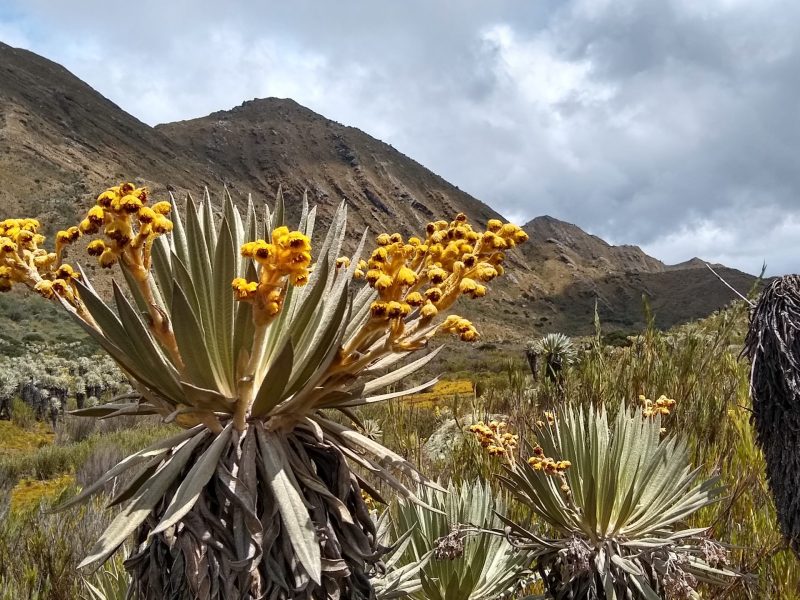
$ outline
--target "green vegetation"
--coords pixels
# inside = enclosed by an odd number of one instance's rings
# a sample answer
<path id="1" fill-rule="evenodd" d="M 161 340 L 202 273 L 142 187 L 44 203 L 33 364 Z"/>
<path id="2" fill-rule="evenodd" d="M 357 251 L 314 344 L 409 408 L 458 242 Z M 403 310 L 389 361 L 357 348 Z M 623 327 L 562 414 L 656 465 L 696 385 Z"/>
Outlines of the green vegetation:
<path id="1" fill-rule="evenodd" d="M 218 217 L 208 197 L 182 221 L 166 202 L 149 205 L 146 191 L 125 183 L 102 194 L 80 225 L 58 233 L 55 253 L 45 251 L 33 219 L 0 222 L 1 286 L 23 283 L 63 307 L 123 369 L 131 383 L 117 373 L 89 392 L 90 359 L 27 355 L 31 370 L 3 387 L 3 407 L 11 407 L 8 449 L 0 453 L 0 485 L 7 500 L 0 541 L 0 584 L 20 597 L 87 598 L 163 598 L 167 600 L 267 597 L 323 598 L 417 598 L 489 600 L 505 593 L 522 597 L 669 598 L 792 598 L 800 583 L 796 562 L 781 538 L 748 418 L 749 365 L 739 357 L 746 325 L 746 307 L 738 304 L 705 320 L 662 333 L 651 326 L 625 343 L 604 337 L 598 322 L 596 336 L 584 340 L 548 335 L 529 350 L 486 346 L 479 356 L 448 365 L 447 354 L 426 350 L 436 333 L 475 342 L 480 333 L 468 319 L 447 314 L 459 297 L 476 299 L 488 293 L 484 283 L 502 274 L 504 250 L 526 240 L 519 227 L 490 220 L 484 233 L 473 231 L 462 216 L 428 225 L 425 240 L 381 233 L 369 259 L 339 257 L 347 213 L 340 207 L 312 269 L 310 243 L 315 213 L 305 205 L 296 232 L 284 225 L 282 198 L 262 223 L 251 204 L 242 216 L 228 197 Z M 76 270 L 60 261 L 65 246 L 102 231 L 87 247 L 103 267 L 120 266 L 129 294 L 115 287 L 110 306 Z M 4 358 L 7 381 L 21 373 L 21 362 Z M 102 566 L 92 581 L 83 581 L 75 567 Z M 77 417 L 113 418 L 121 425 L 86 424 Z M 57 497 L 63 514 L 38 513 Z M 84 405 L 67 418 L 62 411 L 73 402 Z M 55 435 L 45 435 L 40 419 L 50 420 Z M 442 370 L 449 377 L 430 393 Z"/>
<path id="2" fill-rule="evenodd" d="M 70 357 L 91 355 L 98 351 L 97 345 L 76 325 L 64 319 L 60 310 L 50 302 L 36 296 L 14 292 L 0 295 L 0 356 L 20 356 L 30 351 L 30 343 L 46 344 L 51 349 L 68 344 L 72 344 L 65 356 Z"/>
<path id="3" fill-rule="evenodd" d="M 763 462 L 749 421 L 748 364 L 738 356 L 747 326 L 747 309 L 742 303 L 702 321 L 662 333 L 652 328 L 632 337 L 629 347 L 606 346 L 601 337 L 580 342 L 577 361 L 565 371 L 561 389 L 544 379 L 534 383 L 520 349 L 515 357 L 493 356 L 490 368 L 498 369 L 507 363 L 508 372 L 475 374 L 476 379 L 497 381 L 476 399 L 444 398 L 428 407 L 407 403 L 401 398 L 360 410 L 361 421 L 378 430 L 382 442 L 428 474 L 449 479 L 455 485 L 476 480 L 493 480 L 503 472 L 503 459 L 489 456 L 469 433 L 456 433 L 462 440 L 445 460 L 430 459 L 423 450 L 429 436 L 457 416 L 462 426 L 498 413 L 507 416 L 510 427 L 531 445 L 538 441 L 536 420 L 546 420 L 543 413 L 563 404 L 565 397 L 572 406 L 599 406 L 604 401 L 612 423 L 623 403 L 636 403 L 639 396 L 658 397 L 663 393 L 676 400 L 670 414 L 661 416 L 664 428 L 686 440 L 690 464 L 701 467 L 700 480 L 718 475 L 726 494 L 717 502 L 700 510 L 684 524 L 687 528 L 711 525 L 710 535 L 731 546 L 728 550 L 729 569 L 745 574 L 724 590 L 703 589 L 703 598 L 761 598 L 792 599 L 800 585 L 800 570 L 777 530 L 775 511 L 763 476 Z M 12 488 L 20 478 L 52 479 L 78 470 L 95 452 L 110 453 L 107 443 L 119 444 L 127 453 L 167 434 L 156 425 L 140 429 L 91 435 L 81 443 L 52 446 L 52 434 L 22 447 L 0 459 L 0 479 L 10 479 Z M 63 576 L 74 586 L 82 585 L 76 566 L 89 549 L 90 535 L 80 549 L 72 539 L 73 561 Z M 515 519 L 526 519 L 531 513 L 518 502 L 509 503 L 509 514 Z M 42 518 L 43 522 L 73 518 L 72 512 Z M 438 365 L 436 370 L 457 373 L 458 363 L 449 368 L 446 363 Z M 53 574 L 37 570 L 38 586 Z M 13 534 L 4 522 L 4 540 L 7 545 Z M 376 483 L 377 492 L 389 496 L 391 489 Z M 86 475 L 83 486 L 102 472 Z M 524 382 L 519 390 L 509 383 L 519 379 Z M 468 548 L 478 537 L 464 538 Z M 53 448 L 35 449 L 41 442 Z M 99 512 L 91 511 L 91 520 L 97 520 Z M 76 429 L 77 420 L 69 422 L 69 429 Z M 533 587 L 530 592 L 542 593 L 544 589 Z M 17 427 L 18 435 L 28 435 Z M 16 597 L 27 597 L 21 590 Z"/>
<path id="4" fill-rule="evenodd" d="M 107 571 L 120 568 L 121 560 L 109 563 L 104 571 L 84 579 L 77 567 L 113 516 L 102 508 L 111 496 L 105 496 L 78 510 L 57 514 L 49 511 L 53 506 L 75 494 L 76 483 L 85 486 L 99 478 L 109 467 L 102 465 L 104 457 L 110 457 L 115 463 L 121 456 L 136 451 L 174 431 L 173 427 L 152 423 L 131 427 L 129 422 L 124 429 L 105 428 L 80 441 L 69 440 L 62 423 L 57 436 L 50 435 L 47 444 L 37 449 L 20 449 L 0 454 L 0 588 L 0 600 L 27 598 L 46 600 L 96 600 L 90 593 L 88 583 L 107 591 L 114 579 Z M 110 494 L 124 485 L 125 479 L 117 479 L 105 490 Z M 108 596 L 108 600 L 123 600 L 124 595 Z M 55 436 L 59 438 L 58 445 L 52 442 Z M 0 429 L 8 423 L 0 421 Z"/>

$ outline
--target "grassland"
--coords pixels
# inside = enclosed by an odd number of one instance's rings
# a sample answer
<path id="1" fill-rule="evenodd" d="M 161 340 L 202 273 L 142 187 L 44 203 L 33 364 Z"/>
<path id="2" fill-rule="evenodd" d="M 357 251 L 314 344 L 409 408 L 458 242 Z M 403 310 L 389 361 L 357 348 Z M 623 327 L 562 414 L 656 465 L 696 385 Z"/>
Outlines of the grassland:
<path id="1" fill-rule="evenodd" d="M 438 361 L 422 378 L 441 373 L 444 379 L 428 392 L 368 407 L 357 415 L 369 433 L 420 466 L 426 474 L 456 483 L 481 478 L 491 480 L 502 469 L 498 459 L 488 456 L 462 428 L 468 423 L 501 414 L 523 441 L 520 452 L 525 453 L 525 442 L 534 443 L 533 425 L 547 411 L 565 402 L 587 405 L 604 404 L 611 413 L 638 401 L 640 394 L 653 399 L 663 394 L 677 401 L 673 411 L 665 420 L 665 428 L 688 438 L 693 463 L 706 475 L 719 474 L 728 491 L 722 501 L 699 512 L 688 526 L 710 523 L 714 538 L 730 543 L 732 566 L 746 575 L 726 589 L 705 590 L 703 598 L 798 598 L 800 569 L 776 531 L 774 508 L 764 480 L 762 458 L 749 423 L 748 364 L 738 356 L 747 324 L 746 306 L 737 304 L 702 321 L 664 332 L 651 328 L 610 345 L 599 330 L 597 336 L 574 341 L 579 349 L 577 362 L 565 370 L 562 381 L 533 380 L 520 347 L 484 346 L 482 351 L 452 355 L 450 361 Z M 62 515 L 46 515 L 38 512 L 56 499 L 73 493 L 127 452 L 165 433 L 166 427 L 151 421 L 135 428 L 126 423 L 116 429 L 69 435 L 79 428 L 73 421 L 61 422 L 57 440 L 38 423 L 25 430 L 12 423 L 0 423 L 0 485 L 11 502 L 0 530 L 0 590 L 0 598 L 76 598 L 87 591 L 75 567 L 109 516 L 99 505 Z M 425 447 L 431 435 L 449 428 L 454 432 L 446 458 L 432 457 Z M 36 539 L 50 539 L 53 545 L 46 554 Z M 21 542 L 23 530 L 31 541 Z"/>

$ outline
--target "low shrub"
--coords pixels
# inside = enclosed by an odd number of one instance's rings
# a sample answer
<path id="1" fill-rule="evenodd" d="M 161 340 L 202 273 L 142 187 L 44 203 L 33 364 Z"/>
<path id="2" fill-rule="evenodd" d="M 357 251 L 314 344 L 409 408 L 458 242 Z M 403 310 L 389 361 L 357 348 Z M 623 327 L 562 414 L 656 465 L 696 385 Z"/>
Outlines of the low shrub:
<path id="1" fill-rule="evenodd" d="M 36 427 L 37 421 L 34 409 L 19 398 L 12 399 L 11 418 L 12 422 L 21 428 L 28 430 L 30 430 Z"/>

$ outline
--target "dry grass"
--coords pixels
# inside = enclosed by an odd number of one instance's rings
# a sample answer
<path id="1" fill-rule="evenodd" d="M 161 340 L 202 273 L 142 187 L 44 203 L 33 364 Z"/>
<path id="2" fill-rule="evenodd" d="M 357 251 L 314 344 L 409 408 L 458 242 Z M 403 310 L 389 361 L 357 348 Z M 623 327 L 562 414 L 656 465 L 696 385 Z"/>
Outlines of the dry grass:
<path id="1" fill-rule="evenodd" d="M 457 380 L 442 380 L 438 382 L 427 392 L 410 395 L 402 398 L 403 402 L 409 405 L 415 405 L 419 408 L 429 408 L 438 403 L 450 401 L 454 398 L 462 398 L 466 399 L 471 398 L 474 394 L 474 389 L 472 381 L 463 379 Z"/>
<path id="2" fill-rule="evenodd" d="M 69 474 L 65 474 L 50 480 L 21 479 L 11 491 L 10 496 L 10 509 L 12 513 L 16 513 L 32 509 L 39 505 L 43 501 L 50 501 L 57 497 L 73 484 L 75 480 L 73 476 Z"/>
<path id="3" fill-rule="evenodd" d="M 30 429 L 26 429 L 21 427 L 12 421 L 4 421 L 0 420 L 0 440 L 2 440 L 2 444 L 0 444 L 0 457 L 27 453 L 52 443 L 54 439 L 54 435 L 48 426 L 42 423 L 37 423 Z"/>

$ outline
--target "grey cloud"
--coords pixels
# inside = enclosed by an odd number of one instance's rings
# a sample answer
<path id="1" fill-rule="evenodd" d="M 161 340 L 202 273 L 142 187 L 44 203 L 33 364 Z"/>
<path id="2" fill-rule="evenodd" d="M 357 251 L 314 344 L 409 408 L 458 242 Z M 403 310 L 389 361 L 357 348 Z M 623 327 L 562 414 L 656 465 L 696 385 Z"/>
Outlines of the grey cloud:
<path id="1" fill-rule="evenodd" d="M 699 255 L 753 272 L 765 257 L 776 273 L 800 268 L 800 237 L 793 223 L 800 223 L 800 171 L 796 149 L 800 140 L 800 48 L 800 5 L 790 2 L 587 0 L 558 3 L 499 1 L 322 2 L 303 0 L 289 3 L 153 1 L 121 6 L 95 0 L 67 3 L 50 0 L 20 0 L 15 7 L 22 21 L 0 19 L 0 32 L 26 42 L 32 49 L 60 62 L 135 115 L 151 123 L 198 116 L 264 95 L 289 96 L 333 119 L 362 128 L 388 142 L 507 215 L 525 220 L 546 212 L 618 243 L 637 243 L 673 263 Z"/>

